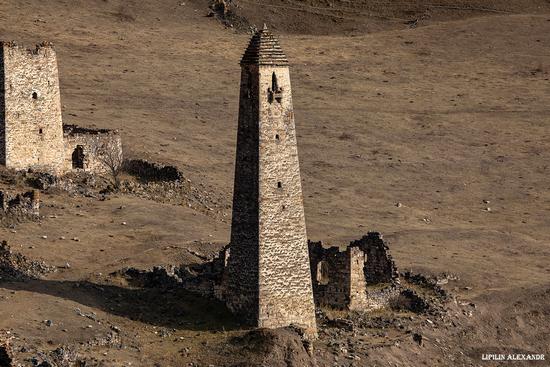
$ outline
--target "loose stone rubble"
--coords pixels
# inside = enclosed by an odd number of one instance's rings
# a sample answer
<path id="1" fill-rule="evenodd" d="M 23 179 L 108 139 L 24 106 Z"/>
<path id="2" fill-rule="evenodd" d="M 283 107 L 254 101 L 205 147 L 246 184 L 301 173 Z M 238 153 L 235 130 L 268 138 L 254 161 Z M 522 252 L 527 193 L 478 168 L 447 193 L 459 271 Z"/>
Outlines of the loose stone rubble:
<path id="1" fill-rule="evenodd" d="M 36 190 L 15 194 L 5 191 L 0 191 L 1 219 L 2 223 L 7 224 L 14 222 L 26 220 L 35 220 L 39 219 L 40 213 L 39 211 L 40 207 L 40 192 Z"/>
<path id="2" fill-rule="evenodd" d="M 0 279 L 5 280 L 16 280 L 39 279 L 48 273 L 55 271 L 56 268 L 47 264 L 43 261 L 31 260 L 19 253 L 13 252 L 7 242 L 8 241 L 3 241 L 0 245 Z"/>

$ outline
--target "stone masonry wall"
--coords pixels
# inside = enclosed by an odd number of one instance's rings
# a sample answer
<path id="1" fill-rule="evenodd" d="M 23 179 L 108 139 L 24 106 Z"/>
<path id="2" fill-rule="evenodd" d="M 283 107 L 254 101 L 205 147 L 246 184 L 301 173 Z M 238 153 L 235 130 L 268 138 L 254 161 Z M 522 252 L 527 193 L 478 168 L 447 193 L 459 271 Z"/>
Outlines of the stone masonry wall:
<path id="1" fill-rule="evenodd" d="M 307 242 L 292 104 L 288 67 L 270 67 L 254 65 L 246 65 L 242 68 L 238 135 L 230 253 L 224 278 L 224 294 L 228 307 L 259 326 L 272 328 L 295 324 L 303 326 L 315 334 L 316 325 L 308 255 Z M 272 85 L 272 76 L 274 72 L 278 75 L 278 81 L 284 92 L 280 101 L 271 99 L 269 91 Z"/>
<path id="2" fill-rule="evenodd" d="M 259 158 L 258 87 L 259 75 L 258 66 L 249 65 L 241 69 L 240 97 L 235 170 L 233 197 L 232 218 L 230 249 L 230 254 L 228 258 L 223 280 L 223 296 L 229 309 L 242 317 L 249 323 L 257 323 L 258 315 L 258 274 L 259 226 L 258 222 L 259 194 L 259 184 L 258 180 L 259 170 Z"/>
<path id="3" fill-rule="evenodd" d="M 348 308 L 351 310 L 364 308 L 368 302 L 367 285 L 365 274 L 365 253 L 360 248 L 349 246 L 346 251 L 347 252 L 350 266 L 349 287 L 349 301 Z"/>
<path id="4" fill-rule="evenodd" d="M 261 65 L 260 69 L 259 90 L 260 101 L 259 118 L 260 123 L 259 136 L 260 159 L 259 164 L 259 297 L 260 301 L 259 318 L 259 326 L 274 328 L 294 324 L 299 325 L 316 332 L 316 325 L 305 221 L 294 119 L 289 71 L 289 67 L 265 66 Z M 278 85 L 279 94 L 274 96 L 273 85 Z"/>
<path id="5" fill-rule="evenodd" d="M 55 50 L 50 44 L 43 44 L 32 50 L 17 46 L 12 43 L 2 43 L 2 57 L 0 61 L 2 65 L 3 82 L 3 114 L 0 124 L 1 135 L 0 140 L 4 147 L 0 151 L 0 161 L 10 168 L 21 169 L 32 167 L 49 170 L 58 173 L 63 169 L 63 133 L 62 128 L 58 70 Z"/>
<path id="6" fill-rule="evenodd" d="M 226 267 L 223 278 L 223 292 L 226 303 L 232 311 L 240 314 L 257 326 L 271 328 L 283 327 L 294 324 L 303 327 L 307 334 L 316 334 L 316 324 L 301 185 L 288 62 L 276 38 L 265 28 L 254 34 L 241 60 L 241 85 L 231 240 Z"/>
<path id="7" fill-rule="evenodd" d="M 120 136 L 118 132 L 114 130 L 103 130 L 79 128 L 73 125 L 64 125 L 65 134 L 64 139 L 64 162 L 63 169 L 65 172 L 74 169 L 80 169 L 84 171 L 101 174 L 109 172 L 110 166 L 114 161 L 122 165 L 122 145 Z M 81 149 L 83 156 L 83 168 L 77 168 L 73 166 L 74 154 L 77 149 Z"/>
<path id="8" fill-rule="evenodd" d="M 309 242 L 309 254 L 311 265 L 311 277 L 313 281 L 313 287 L 315 303 L 320 306 L 327 306 L 338 309 L 346 309 L 350 302 L 350 267 L 349 254 L 347 250 L 342 251 L 339 247 L 324 248 L 321 242 Z"/>
<path id="9" fill-rule="evenodd" d="M 5 165 L 6 163 L 6 153 L 5 118 L 5 87 L 4 58 L 4 46 L 5 45 L 1 44 L 0 51 L 0 164 Z"/>

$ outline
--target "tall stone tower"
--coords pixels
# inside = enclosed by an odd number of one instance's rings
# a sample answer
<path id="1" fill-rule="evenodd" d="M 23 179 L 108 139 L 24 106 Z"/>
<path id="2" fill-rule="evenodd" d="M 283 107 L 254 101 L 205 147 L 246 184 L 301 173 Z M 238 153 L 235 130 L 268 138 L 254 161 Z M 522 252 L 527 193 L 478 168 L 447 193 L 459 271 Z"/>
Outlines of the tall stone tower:
<path id="1" fill-rule="evenodd" d="M 17 46 L 13 43 L 2 42 L 0 49 L 0 163 L 9 168 L 22 169 L 33 167 L 50 170 L 57 173 L 62 170 L 64 155 L 63 133 L 60 98 L 58 70 L 55 50 L 50 44 L 42 44 L 31 50 Z"/>
<path id="2" fill-rule="evenodd" d="M 224 297 L 229 308 L 257 327 L 275 328 L 294 324 L 302 326 L 311 334 L 316 334 L 315 315 L 304 212 L 288 62 L 276 38 L 265 27 L 253 36 L 241 61 L 240 97 L 231 240 L 224 279 Z"/>

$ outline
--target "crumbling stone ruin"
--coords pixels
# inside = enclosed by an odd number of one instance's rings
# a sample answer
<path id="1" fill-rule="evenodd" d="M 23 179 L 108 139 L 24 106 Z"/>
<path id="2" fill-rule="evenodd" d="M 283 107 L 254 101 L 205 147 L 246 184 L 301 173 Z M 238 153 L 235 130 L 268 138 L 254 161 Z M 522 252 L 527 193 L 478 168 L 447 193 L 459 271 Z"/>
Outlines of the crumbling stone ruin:
<path id="1" fill-rule="evenodd" d="M 276 37 L 264 27 L 253 35 L 241 61 L 241 76 L 239 113 L 231 238 L 229 249 L 225 252 L 226 264 L 222 284 L 221 295 L 229 309 L 254 325 L 261 327 L 275 328 L 298 324 L 312 334 L 316 334 L 316 324 L 312 285 L 310 273 L 304 212 L 294 119 L 288 61 Z"/>
<path id="2" fill-rule="evenodd" d="M 327 306 L 333 309 L 365 311 L 380 309 L 391 306 L 391 303 L 399 298 L 403 291 L 397 269 L 387 246 L 379 233 L 372 232 L 356 241 L 351 242 L 345 249 L 336 246 L 326 247 L 320 242 L 308 241 L 310 266 L 311 272 L 307 281 L 312 281 L 314 304 L 319 307 Z M 220 251 L 219 255 L 211 261 L 189 267 L 184 267 L 170 272 L 176 275 L 188 290 L 207 296 L 212 296 L 223 300 L 227 298 L 226 278 L 229 274 L 228 261 L 231 257 L 231 244 Z M 406 292 L 402 301 L 409 302 L 410 298 Z"/>
<path id="3" fill-rule="evenodd" d="M 324 247 L 321 242 L 309 242 L 309 252 L 313 283 L 314 297 L 316 305 L 349 310 L 371 310 L 383 308 L 389 304 L 390 300 L 399 295 L 399 276 L 394 261 L 389 253 L 389 249 L 382 239 L 381 235 L 375 232 L 371 232 L 359 240 L 351 242 L 343 251 L 340 247 Z"/>
<path id="4" fill-rule="evenodd" d="M 8 218 L 11 219 L 28 219 L 35 220 L 39 218 L 40 198 L 40 193 L 37 189 L 20 194 L 14 194 L 4 191 L 0 191 L 0 203 L 2 211 L 2 219 Z"/>
<path id="5" fill-rule="evenodd" d="M 122 145 L 120 136 L 118 130 L 98 129 L 92 129 L 84 128 L 73 125 L 63 125 L 65 153 L 65 160 L 64 171 L 77 170 L 81 170 L 86 172 L 103 173 L 109 172 L 114 168 L 119 169 L 122 165 L 123 158 L 122 153 Z"/>
<path id="6" fill-rule="evenodd" d="M 64 127 L 62 122 L 59 81 L 56 53 L 51 43 L 41 43 L 34 49 L 28 49 L 17 45 L 13 42 L 2 42 L 0 49 L 0 164 L 18 170 L 33 169 L 49 171 L 55 174 L 61 174 L 73 170 L 81 170 L 100 173 L 106 171 L 110 159 L 122 156 L 122 149 L 119 135 L 116 131 L 84 129 L 69 125 Z"/>

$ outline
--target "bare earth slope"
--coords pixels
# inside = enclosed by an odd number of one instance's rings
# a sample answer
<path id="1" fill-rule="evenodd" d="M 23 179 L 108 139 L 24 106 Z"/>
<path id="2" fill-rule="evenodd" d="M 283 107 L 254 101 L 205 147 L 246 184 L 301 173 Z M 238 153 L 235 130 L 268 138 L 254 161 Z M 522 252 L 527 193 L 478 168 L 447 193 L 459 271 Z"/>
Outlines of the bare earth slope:
<path id="1" fill-rule="evenodd" d="M 400 29 L 425 25 L 440 21 L 457 20 L 482 16 L 548 12 L 550 5 L 546 0 L 435 0 L 413 0 L 405 1 L 383 0 L 261 0 L 223 0 L 229 12 L 227 18 L 238 27 L 244 25 L 260 26 L 264 23 L 271 24 L 275 30 L 301 34 L 343 34 L 354 35 L 393 29 Z"/>
<path id="2" fill-rule="evenodd" d="M 438 274 L 451 271 L 461 279 L 448 287 L 462 300 L 478 305 L 469 321 L 450 332 L 436 329 L 426 332 L 430 340 L 424 348 L 408 344 L 381 350 L 355 366 L 383 360 L 399 365 L 454 365 L 447 359 L 452 355 L 458 365 L 481 365 L 481 353 L 523 351 L 549 354 L 550 288 L 550 167 L 550 15 L 547 1 L 467 3 L 500 11 L 490 12 L 440 8 L 422 27 L 410 28 L 402 22 L 415 17 L 422 8 L 381 11 L 367 3 L 356 11 L 369 13 L 373 23 L 356 20 L 357 14 L 334 33 L 324 26 L 317 29 L 319 11 L 299 12 L 308 31 L 291 17 L 293 10 L 270 7 L 265 18 L 253 9 L 255 2 L 240 1 L 241 13 L 255 23 L 266 21 L 282 33 L 280 39 L 290 63 L 309 238 L 337 243 L 358 237 L 370 229 L 385 233 L 399 268 Z M 0 39 L 35 43 L 43 39 L 53 41 L 58 52 L 64 122 L 121 129 L 128 154 L 176 165 L 194 182 L 200 182 L 230 204 L 238 102 L 239 60 L 249 36 L 225 28 L 207 14 L 205 2 L 133 1 L 1 1 L 0 5 Z M 208 354 L 212 346 L 222 342 L 235 332 L 235 323 L 219 305 L 202 304 L 192 295 L 148 292 L 117 283 L 103 288 L 105 275 L 126 266 L 151 267 L 158 264 L 197 261 L 192 252 L 209 253 L 229 239 L 229 224 L 184 207 L 166 205 L 121 195 L 106 201 L 60 195 L 43 196 L 42 224 L 26 223 L 0 233 L 18 251 L 56 266 L 71 265 L 44 280 L 27 283 L 0 283 L 0 328 L 35 349 L 52 350 L 61 345 L 82 343 L 80 352 L 95 356 L 107 365 L 186 365 L 190 362 L 223 364 L 230 356 Z M 117 349 L 103 339 L 113 325 L 121 329 L 126 349 Z M 284 2 L 297 8 L 331 6 L 312 2 Z M 171 337 L 159 338 L 159 329 L 169 330 Z M 75 312 L 96 313 L 96 321 Z M 353 4 L 333 1 L 336 9 Z M 195 314 L 197 303 L 206 313 Z"/>

